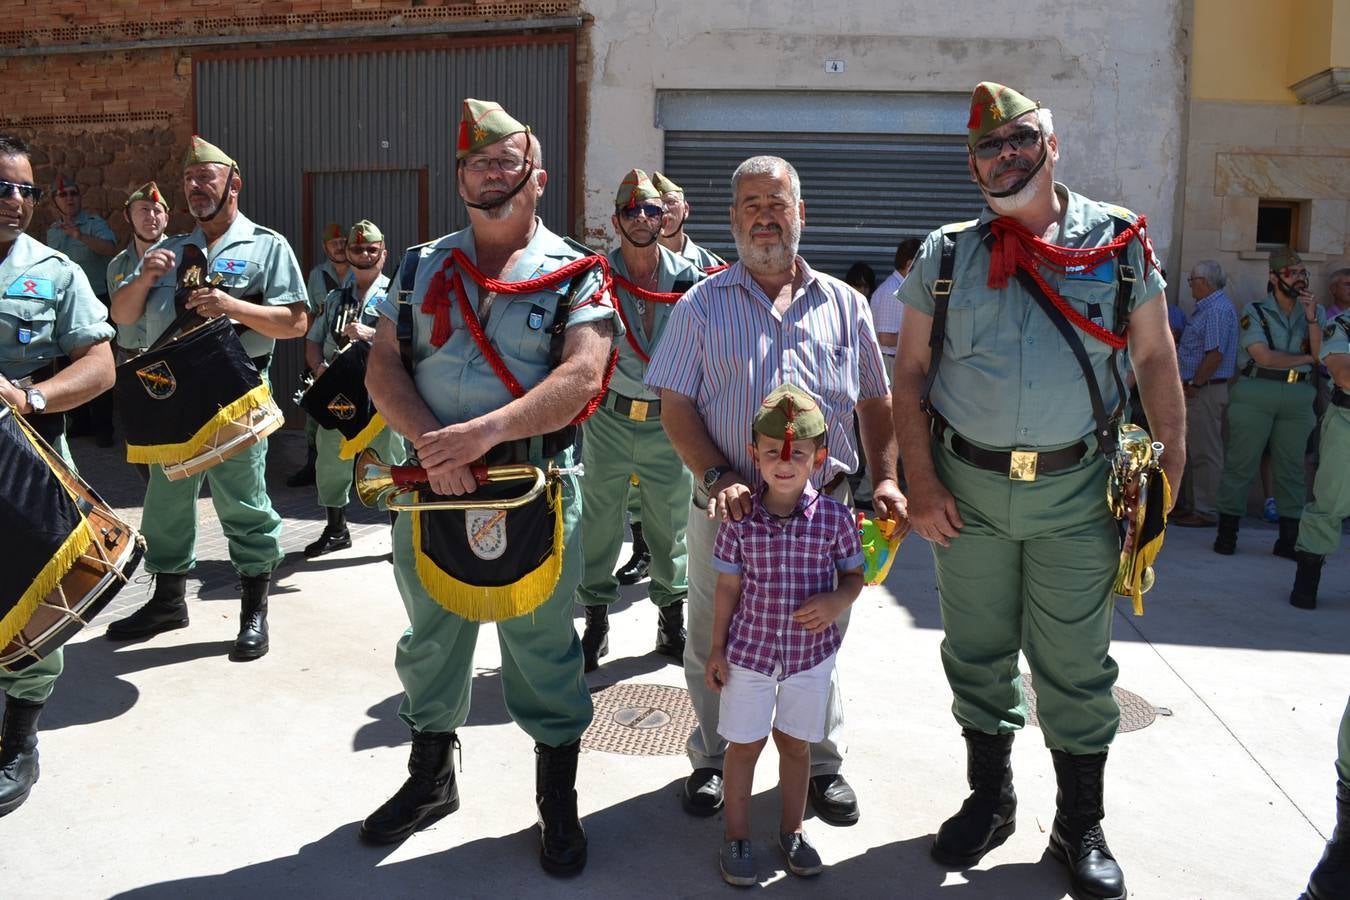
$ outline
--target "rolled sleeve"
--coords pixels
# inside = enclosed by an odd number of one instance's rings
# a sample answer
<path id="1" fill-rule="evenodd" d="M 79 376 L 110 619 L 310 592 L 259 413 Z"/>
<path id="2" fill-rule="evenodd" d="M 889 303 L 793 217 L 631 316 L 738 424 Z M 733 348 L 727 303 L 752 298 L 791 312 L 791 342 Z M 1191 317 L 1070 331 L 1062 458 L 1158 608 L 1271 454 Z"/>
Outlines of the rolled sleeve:
<path id="1" fill-rule="evenodd" d="M 606 321 L 610 322 L 614 330 L 614 337 L 622 337 L 626 332 L 610 293 L 602 291 L 602 272 L 598 267 L 587 272 L 584 277 L 586 281 L 579 289 L 567 320 L 567 330 L 582 324 Z"/>
<path id="2" fill-rule="evenodd" d="M 267 258 L 267 279 L 263 294 L 263 304 L 271 306 L 287 306 L 299 303 L 308 303 L 309 296 L 306 288 L 304 275 L 289 244 L 283 239 L 277 237 Z"/>
<path id="3" fill-rule="evenodd" d="M 86 275 L 79 267 L 72 264 L 67 267 L 68 279 L 62 290 L 62 300 L 57 312 L 59 337 L 58 345 L 64 354 L 69 355 L 74 351 L 94 344 L 109 340 L 114 336 L 115 330 L 107 319 L 107 309 L 95 295 Z"/>
<path id="4" fill-rule="evenodd" d="M 714 569 L 725 574 L 740 575 L 743 569 L 743 558 L 741 550 L 739 528 L 735 522 L 725 521 L 720 524 L 713 546 L 712 564 Z"/>

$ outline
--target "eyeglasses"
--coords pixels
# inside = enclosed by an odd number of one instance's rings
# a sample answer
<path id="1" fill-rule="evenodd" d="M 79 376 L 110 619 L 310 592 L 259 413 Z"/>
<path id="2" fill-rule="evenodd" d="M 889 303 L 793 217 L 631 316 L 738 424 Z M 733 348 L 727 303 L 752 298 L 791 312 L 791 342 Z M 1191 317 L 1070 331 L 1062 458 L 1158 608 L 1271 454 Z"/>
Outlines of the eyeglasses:
<path id="1" fill-rule="evenodd" d="M 633 219 L 643 216 L 653 219 L 660 219 L 664 214 L 664 207 L 653 204 L 642 204 L 642 205 L 622 207 L 619 212 L 622 217 L 626 219 Z"/>
<path id="2" fill-rule="evenodd" d="M 24 201 L 39 201 L 43 195 L 43 189 L 29 184 L 22 184 L 5 181 L 0 181 L 0 199 L 7 199 L 16 191 Z"/>
<path id="3" fill-rule="evenodd" d="M 67 188 L 57 192 L 57 196 L 66 197 L 76 197 L 80 196 L 80 190 L 76 188 Z"/>
<path id="4" fill-rule="evenodd" d="M 1283 279 L 1287 281 L 1297 278 L 1302 278 L 1306 279 L 1308 276 L 1308 270 L 1305 268 L 1286 268 L 1279 273 Z"/>
<path id="5" fill-rule="evenodd" d="M 1001 152 L 1005 144 L 1009 144 L 1016 153 L 1038 145 L 1042 133 L 1036 128 L 1020 128 L 1001 138 L 992 138 L 978 142 L 972 150 L 974 157 L 983 160 L 990 160 L 996 158 Z"/>
<path id="6" fill-rule="evenodd" d="M 526 162 L 524 158 L 512 156 L 496 157 L 478 156 L 466 159 L 463 164 L 466 169 L 475 174 L 486 174 L 495 165 L 503 175 L 517 175 L 525 169 Z"/>

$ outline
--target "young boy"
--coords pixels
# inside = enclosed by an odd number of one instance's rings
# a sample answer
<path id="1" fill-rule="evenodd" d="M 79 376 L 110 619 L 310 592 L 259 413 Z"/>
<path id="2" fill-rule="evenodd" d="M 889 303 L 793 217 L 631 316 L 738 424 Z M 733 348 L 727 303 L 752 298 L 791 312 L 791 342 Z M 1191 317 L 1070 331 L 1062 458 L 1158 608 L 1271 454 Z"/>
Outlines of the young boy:
<path id="1" fill-rule="evenodd" d="M 824 738 L 828 690 L 841 637 L 834 620 L 857 598 L 863 585 L 863 556 L 854 516 L 844 504 L 820 494 L 809 484 L 811 475 L 827 458 L 825 418 L 813 398 L 798 386 L 786 384 L 771 390 L 755 416 L 750 450 L 764 483 L 749 514 L 738 521 L 723 520 L 714 547 L 714 567 L 718 572 L 712 646 L 704 674 L 710 689 L 720 693 L 719 733 L 730 743 L 724 759 L 725 833 L 719 862 L 724 880 L 733 885 L 754 885 L 758 877 L 752 856 L 748 815 L 755 763 L 771 731 L 780 757 L 781 812 L 778 841 L 793 875 L 817 875 L 824 867 L 802 829 L 810 766 L 810 744 Z"/>

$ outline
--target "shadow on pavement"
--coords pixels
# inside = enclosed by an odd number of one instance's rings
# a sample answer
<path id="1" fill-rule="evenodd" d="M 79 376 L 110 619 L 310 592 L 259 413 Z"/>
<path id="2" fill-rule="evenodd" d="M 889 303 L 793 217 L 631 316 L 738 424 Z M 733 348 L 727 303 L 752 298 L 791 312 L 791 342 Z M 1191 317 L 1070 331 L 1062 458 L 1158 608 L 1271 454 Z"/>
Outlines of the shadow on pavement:
<path id="1" fill-rule="evenodd" d="M 353 738 L 353 751 L 357 752 L 378 747 L 396 747 L 411 742 L 410 728 L 398 718 L 398 709 L 403 696 L 401 692 L 384 699 L 370 707 L 365 713 L 373 720 L 359 727 Z M 472 680 L 469 715 L 464 727 L 506 724 L 512 720 L 505 705 L 500 684 L 500 669 L 477 668 Z"/>

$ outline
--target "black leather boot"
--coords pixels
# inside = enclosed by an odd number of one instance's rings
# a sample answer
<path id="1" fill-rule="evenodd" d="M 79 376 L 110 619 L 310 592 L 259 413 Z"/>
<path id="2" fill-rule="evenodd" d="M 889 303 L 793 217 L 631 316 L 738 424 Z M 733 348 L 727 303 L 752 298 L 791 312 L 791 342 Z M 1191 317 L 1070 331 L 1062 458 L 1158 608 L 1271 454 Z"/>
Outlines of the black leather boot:
<path id="1" fill-rule="evenodd" d="M 185 598 L 187 573 L 154 573 L 155 587 L 152 597 L 139 609 L 127 617 L 110 623 L 105 633 L 105 637 L 112 640 L 124 640 L 151 636 L 163 632 L 187 627 L 189 619 Z"/>
<path id="2" fill-rule="evenodd" d="M 0 818 L 12 812 L 24 803 L 39 777 L 37 742 L 37 722 L 44 704 L 7 697 L 3 725 L 0 729 Z"/>
<path id="3" fill-rule="evenodd" d="M 1312 610 L 1316 608 L 1320 577 L 1325 557 L 1301 551 L 1296 551 L 1297 568 L 1293 588 L 1289 597 L 1290 604 L 1296 608 Z"/>
<path id="4" fill-rule="evenodd" d="M 1293 560 L 1295 556 L 1295 547 L 1298 536 L 1300 520 L 1281 516 L 1278 523 L 1279 531 L 1278 537 L 1273 546 L 1272 553 L 1277 556 Z"/>
<path id="5" fill-rule="evenodd" d="M 616 574 L 619 585 L 627 585 L 636 584 L 648 576 L 651 559 L 650 551 L 645 541 L 641 524 L 633 521 L 631 528 L 633 538 L 632 545 L 632 556 Z"/>
<path id="6" fill-rule="evenodd" d="M 1235 551 L 1240 520 L 1239 516 L 1219 513 L 1217 531 L 1213 548 L 1214 552 L 1224 555 L 1234 555 Z"/>
<path id="7" fill-rule="evenodd" d="M 536 743 L 536 803 L 538 810 L 541 843 L 540 862 L 545 872 L 558 876 L 576 875 L 585 867 L 587 856 L 587 839 L 578 817 L 575 783 L 580 743 L 576 741 L 559 747 Z"/>
<path id="8" fill-rule="evenodd" d="M 460 746 L 455 732 L 421 732 L 414 730 L 408 767 L 409 777 L 394 795 L 363 821 L 360 831 L 360 838 L 368 843 L 383 844 L 399 842 L 418 830 L 456 811 L 460 802 L 454 773 L 453 750 Z"/>
<path id="9" fill-rule="evenodd" d="M 308 444 L 306 460 L 302 467 L 287 477 L 285 484 L 289 487 L 297 487 L 314 485 L 316 480 L 316 473 L 315 468 L 317 453 L 315 444 Z"/>
<path id="10" fill-rule="evenodd" d="M 268 595 L 270 572 L 255 576 L 241 576 L 242 597 L 241 601 L 240 630 L 228 658 L 233 661 L 247 661 L 259 658 L 269 651 L 267 617 Z"/>
<path id="11" fill-rule="evenodd" d="M 657 653 L 678 660 L 683 659 L 687 635 L 684 625 L 684 601 L 679 601 L 658 609 L 658 631 L 655 649 Z"/>
<path id="12" fill-rule="evenodd" d="M 326 507 L 327 515 L 327 523 L 319 538 L 305 547 L 303 552 L 306 558 L 314 558 L 333 551 L 350 548 L 352 541 L 345 517 L 345 507 Z"/>
<path id="13" fill-rule="evenodd" d="M 1320 861 L 1311 876 L 1306 892 L 1310 900 L 1340 900 L 1350 897 L 1350 785 L 1338 782 L 1337 789 L 1337 825 Z"/>
<path id="14" fill-rule="evenodd" d="M 1073 755 L 1063 751 L 1051 750 L 1058 788 L 1056 804 L 1057 808 L 1049 844 L 1050 854 L 1066 865 L 1070 878 L 1071 892 L 1074 897 L 1095 900 L 1124 900 L 1127 896 L 1123 874 L 1107 844 L 1100 823 L 1103 817 L 1104 770 L 1107 754 Z"/>
<path id="15" fill-rule="evenodd" d="M 1015 830 L 1016 796 L 1012 786 L 1011 752 L 1014 733 L 992 735 L 970 729 L 962 729 L 968 753 L 967 782 L 972 791 L 955 815 L 941 825 L 930 851 L 931 856 L 942 865 L 963 869 L 973 866 L 989 851 L 1002 844 Z"/>
<path id="16" fill-rule="evenodd" d="M 585 626 L 581 641 L 584 657 L 584 671 L 588 673 L 598 669 L 599 659 L 609 653 L 608 636 L 609 629 L 608 618 L 608 606 L 601 604 L 592 606 L 585 606 Z"/>

